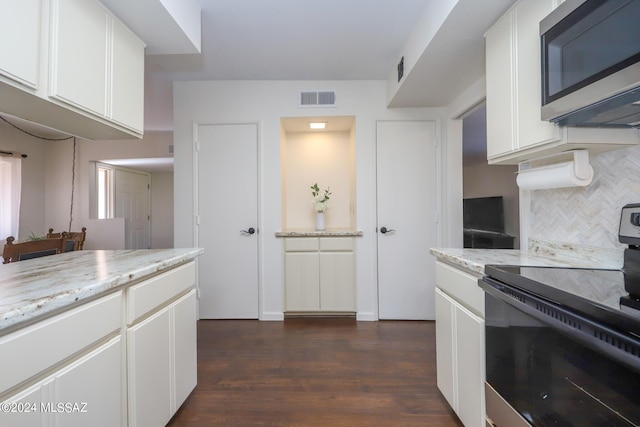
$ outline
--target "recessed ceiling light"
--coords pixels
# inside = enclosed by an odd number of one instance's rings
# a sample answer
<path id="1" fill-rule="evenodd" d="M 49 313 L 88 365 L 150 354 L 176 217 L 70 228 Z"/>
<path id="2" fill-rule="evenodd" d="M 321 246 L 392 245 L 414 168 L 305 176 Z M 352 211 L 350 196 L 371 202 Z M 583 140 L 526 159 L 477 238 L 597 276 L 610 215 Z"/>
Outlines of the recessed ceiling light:
<path id="1" fill-rule="evenodd" d="M 326 125 L 326 122 L 310 122 L 309 125 L 310 129 L 325 129 Z"/>

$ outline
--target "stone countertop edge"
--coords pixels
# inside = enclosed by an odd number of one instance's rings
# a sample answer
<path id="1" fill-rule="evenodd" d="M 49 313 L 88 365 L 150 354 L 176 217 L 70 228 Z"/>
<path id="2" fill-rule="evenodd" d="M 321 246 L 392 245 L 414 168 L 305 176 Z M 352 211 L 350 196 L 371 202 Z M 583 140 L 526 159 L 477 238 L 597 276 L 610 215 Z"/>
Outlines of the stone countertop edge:
<path id="1" fill-rule="evenodd" d="M 126 250 L 82 250 L 13 263 L 0 265 L 0 335 L 11 332 L 17 325 L 50 315 L 85 301 L 88 301 L 144 278 L 192 260 L 204 252 L 203 248 L 177 248 L 171 249 Z"/>
<path id="2" fill-rule="evenodd" d="M 276 232 L 275 235 L 277 237 L 358 237 L 363 236 L 363 231 L 359 230 L 341 229 L 329 229 L 324 231 L 308 230 L 285 230 Z"/>
<path id="3" fill-rule="evenodd" d="M 608 249 L 531 239 L 528 251 L 517 249 L 485 249 L 451 248 L 431 248 L 429 252 L 439 260 L 477 275 L 483 275 L 485 265 L 510 265 L 531 266 L 606 269 L 621 269 L 623 260 L 623 251 L 618 249 Z"/>

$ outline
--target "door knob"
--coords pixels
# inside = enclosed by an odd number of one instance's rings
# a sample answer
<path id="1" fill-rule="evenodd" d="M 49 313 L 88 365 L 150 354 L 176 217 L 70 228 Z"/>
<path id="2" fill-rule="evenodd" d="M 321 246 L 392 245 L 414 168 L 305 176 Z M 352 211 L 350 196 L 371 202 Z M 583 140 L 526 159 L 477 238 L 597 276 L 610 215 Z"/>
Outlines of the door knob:
<path id="1" fill-rule="evenodd" d="M 247 230 L 241 230 L 242 233 L 251 235 L 255 233 L 256 230 L 252 227 Z"/>
<path id="2" fill-rule="evenodd" d="M 394 232 L 396 230 L 392 229 L 388 229 L 384 226 L 380 228 L 380 232 L 383 234 L 390 233 L 390 232 Z"/>

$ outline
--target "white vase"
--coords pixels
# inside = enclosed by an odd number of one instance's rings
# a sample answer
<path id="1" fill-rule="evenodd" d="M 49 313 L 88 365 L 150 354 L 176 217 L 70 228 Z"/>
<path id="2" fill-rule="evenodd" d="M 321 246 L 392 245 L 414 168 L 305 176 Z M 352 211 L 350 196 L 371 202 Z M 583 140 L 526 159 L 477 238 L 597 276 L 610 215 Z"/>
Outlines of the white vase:
<path id="1" fill-rule="evenodd" d="M 316 215 L 316 230 L 319 231 L 324 231 L 326 227 L 325 226 L 325 216 L 324 212 L 317 212 Z"/>

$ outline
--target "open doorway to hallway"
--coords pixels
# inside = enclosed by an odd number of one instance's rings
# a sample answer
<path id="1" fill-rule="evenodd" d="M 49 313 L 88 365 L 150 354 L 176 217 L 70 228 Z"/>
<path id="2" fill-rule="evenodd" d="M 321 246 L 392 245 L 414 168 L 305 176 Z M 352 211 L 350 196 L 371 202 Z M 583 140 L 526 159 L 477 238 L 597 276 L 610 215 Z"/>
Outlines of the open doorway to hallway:
<path id="1" fill-rule="evenodd" d="M 488 165 L 486 150 L 487 141 L 486 122 L 486 107 L 484 101 L 465 115 L 463 119 L 463 206 L 464 246 L 476 248 L 519 248 L 519 190 L 516 183 L 517 165 Z"/>

